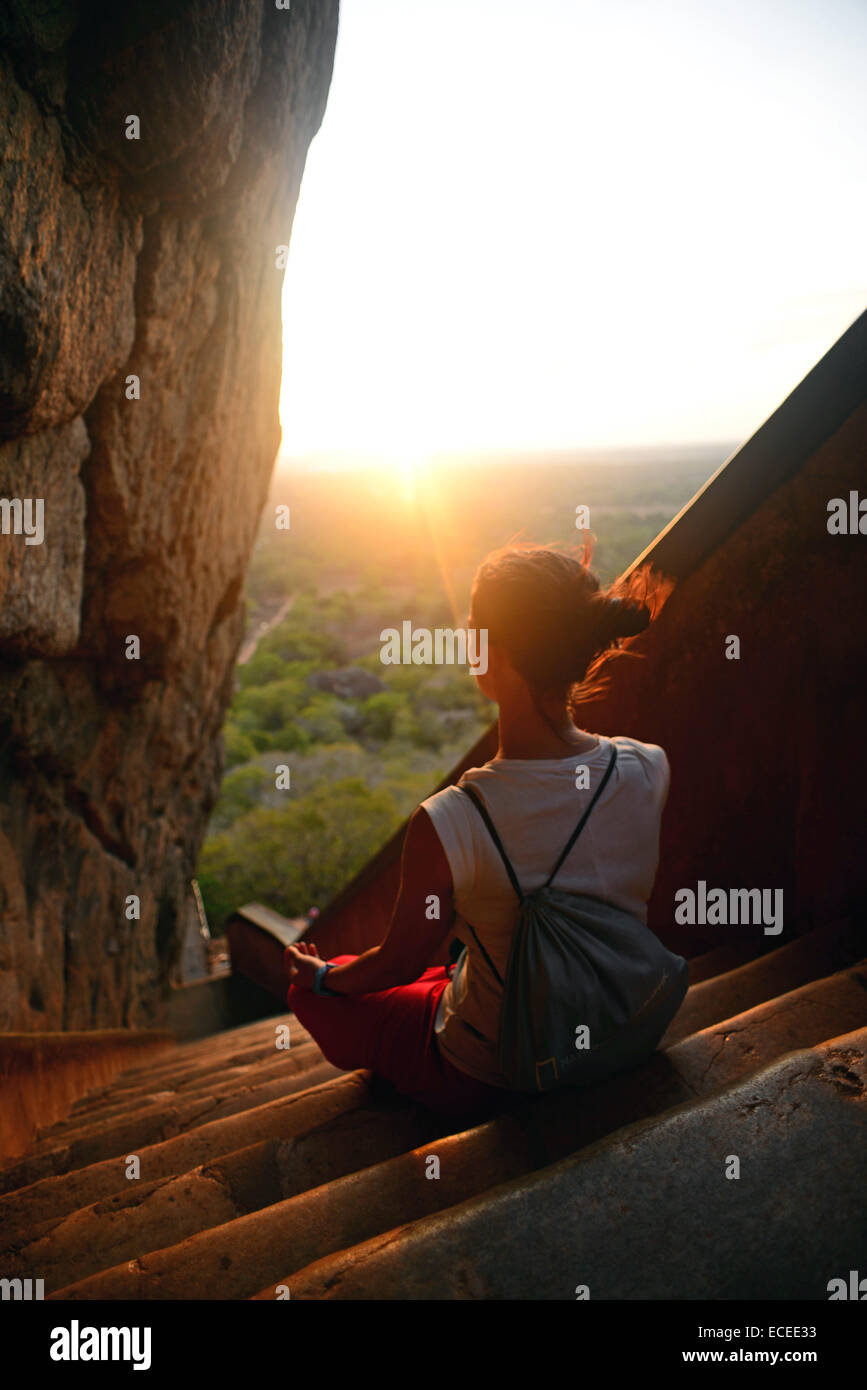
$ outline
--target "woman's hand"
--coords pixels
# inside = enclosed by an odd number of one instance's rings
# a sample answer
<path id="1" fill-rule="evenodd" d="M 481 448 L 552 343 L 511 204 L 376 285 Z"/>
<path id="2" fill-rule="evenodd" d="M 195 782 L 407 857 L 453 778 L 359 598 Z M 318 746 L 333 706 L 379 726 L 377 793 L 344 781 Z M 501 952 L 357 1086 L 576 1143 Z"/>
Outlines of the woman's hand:
<path id="1" fill-rule="evenodd" d="M 301 941 L 286 948 L 284 955 L 284 966 L 290 982 L 306 989 L 312 989 L 316 971 L 325 963 L 318 955 L 315 944 Z"/>

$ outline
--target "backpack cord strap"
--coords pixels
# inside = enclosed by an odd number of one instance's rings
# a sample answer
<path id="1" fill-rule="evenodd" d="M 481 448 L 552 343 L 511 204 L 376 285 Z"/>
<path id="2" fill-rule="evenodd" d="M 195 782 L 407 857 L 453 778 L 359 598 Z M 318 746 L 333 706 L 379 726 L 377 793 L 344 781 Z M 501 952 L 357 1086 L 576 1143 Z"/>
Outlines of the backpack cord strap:
<path id="1" fill-rule="evenodd" d="M 589 804 L 559 858 L 544 886 L 549 886 L 573 847 L 577 839 L 584 827 L 595 805 L 602 793 L 608 781 L 613 770 L 617 755 L 617 747 L 613 744 L 611 756 L 605 772 Z"/>
<path id="2" fill-rule="evenodd" d="M 472 933 L 474 939 L 487 962 L 490 969 L 500 985 L 504 987 L 504 982 L 489 954 L 478 937 L 471 923 L 464 918 L 465 923 Z M 476 1030 L 470 1030 L 475 1032 L 478 1037 L 484 1037 Z"/>
<path id="3" fill-rule="evenodd" d="M 458 786 L 458 790 L 464 792 L 471 800 L 481 816 L 502 859 L 512 885 L 518 897 L 519 903 L 523 901 L 523 894 L 514 871 L 485 806 L 480 797 L 467 786 Z M 497 981 L 503 988 L 504 982 L 489 954 L 483 945 L 470 922 L 463 919 L 472 934 L 475 941 Z"/>
<path id="4" fill-rule="evenodd" d="M 486 808 L 476 792 L 467 786 L 459 786 L 458 789 L 463 792 L 471 799 L 482 818 L 502 859 L 511 883 L 518 897 L 520 903 L 523 899 L 523 894 L 512 866 L 507 856 L 501 841 Z"/>

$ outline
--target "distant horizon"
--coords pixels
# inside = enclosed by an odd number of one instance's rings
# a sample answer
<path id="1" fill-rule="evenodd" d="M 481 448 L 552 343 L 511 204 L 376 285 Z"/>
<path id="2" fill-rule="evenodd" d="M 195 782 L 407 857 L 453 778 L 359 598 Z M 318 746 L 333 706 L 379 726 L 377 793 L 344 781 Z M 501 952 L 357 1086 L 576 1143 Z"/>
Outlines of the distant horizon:
<path id="1" fill-rule="evenodd" d="M 695 460 L 698 456 L 719 454 L 721 463 L 741 446 L 746 440 L 722 440 L 684 442 L 593 446 L 468 449 L 441 450 L 424 457 L 415 456 L 414 466 L 432 469 L 465 466 L 519 465 L 527 461 L 543 462 L 552 466 L 595 461 L 615 466 L 619 463 L 657 463 Z M 294 454 L 280 452 L 275 462 L 274 474 L 287 470 L 311 472 L 393 471 L 402 465 L 393 455 L 349 450 L 320 450 Z"/>

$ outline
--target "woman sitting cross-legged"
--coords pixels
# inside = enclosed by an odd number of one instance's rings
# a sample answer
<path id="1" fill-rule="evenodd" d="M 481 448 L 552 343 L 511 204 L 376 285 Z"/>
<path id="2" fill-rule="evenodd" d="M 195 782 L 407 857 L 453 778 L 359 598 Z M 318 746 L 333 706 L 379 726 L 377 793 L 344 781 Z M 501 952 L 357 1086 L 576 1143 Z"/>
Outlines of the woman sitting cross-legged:
<path id="1" fill-rule="evenodd" d="M 468 627 L 487 631 L 487 671 L 473 674 L 483 692 L 499 705 L 499 746 L 494 758 L 420 804 L 409 823 L 403 847 L 400 887 L 385 940 L 363 953 L 321 960 L 312 941 L 287 947 L 288 1005 L 334 1065 L 342 1069 L 367 1068 L 399 1092 L 448 1117 L 492 1114 L 515 1097 L 498 1063 L 497 1041 L 503 986 L 519 913 L 514 880 L 526 894 L 545 885 L 560 854 L 600 786 L 592 814 L 557 871 L 555 888 L 598 901 L 644 922 L 658 863 L 660 819 L 669 789 L 669 765 L 664 749 L 629 737 L 595 737 L 576 726 L 574 708 L 622 640 L 644 630 L 662 599 L 645 572 L 604 592 L 582 556 L 520 543 L 495 552 L 482 563 L 473 582 Z M 430 965 L 456 937 L 465 947 L 456 966 Z M 502 850 L 495 843 L 472 794 L 494 825 Z"/>

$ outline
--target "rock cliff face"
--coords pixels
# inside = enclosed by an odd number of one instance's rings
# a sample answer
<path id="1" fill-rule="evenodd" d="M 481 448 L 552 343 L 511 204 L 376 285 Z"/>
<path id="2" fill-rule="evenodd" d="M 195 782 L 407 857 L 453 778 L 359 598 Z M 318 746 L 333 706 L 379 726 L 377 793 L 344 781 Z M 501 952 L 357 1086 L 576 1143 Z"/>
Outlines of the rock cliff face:
<path id="1" fill-rule="evenodd" d="M 188 885 L 222 770 L 219 736 L 243 625 L 241 585 L 280 439 L 277 407 L 281 370 L 281 282 L 277 248 L 288 243 L 307 148 L 323 116 L 336 42 L 338 0 L 291 0 L 291 10 L 254 0 L 127 0 L 122 6 L 61 0 L 49 6 L 7 5 L 0 19 L 0 500 L 0 774 L 0 1030 L 143 1026 L 158 1019 L 160 998 L 177 956 Z M 140 899 L 140 918 L 128 920 L 130 895 Z"/>

